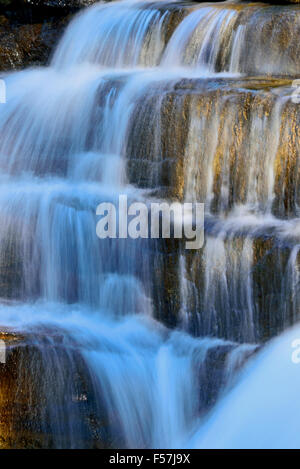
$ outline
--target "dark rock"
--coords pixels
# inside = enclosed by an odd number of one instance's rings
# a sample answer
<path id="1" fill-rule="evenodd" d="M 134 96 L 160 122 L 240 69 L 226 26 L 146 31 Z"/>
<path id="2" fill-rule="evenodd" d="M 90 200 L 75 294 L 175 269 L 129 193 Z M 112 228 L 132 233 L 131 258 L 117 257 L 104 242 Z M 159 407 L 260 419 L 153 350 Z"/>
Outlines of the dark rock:
<path id="1" fill-rule="evenodd" d="M 64 29 L 76 11 L 81 7 L 90 5 L 95 0 L 0 0 L 0 70 L 5 71 L 24 68 L 30 66 L 38 66 L 47 64 L 52 51 L 58 42 L 62 34 Z"/>
<path id="2" fill-rule="evenodd" d="M 95 395 L 90 375 L 82 356 L 80 350 L 68 335 L 63 331 L 47 330 L 21 334 L 1 329 L 0 334 L 0 340 L 6 343 L 6 363 L 0 363 L 0 449 L 11 449 L 70 448 L 75 447 L 82 448 L 99 449 L 110 446 L 105 433 L 105 424 L 101 422 L 95 412 Z"/>
<path id="3" fill-rule="evenodd" d="M 52 19 L 43 23 L 19 25 L 11 24 L 9 20 L 5 17 L 1 15 L 0 20 L 0 69 L 4 71 L 15 69 L 19 69 L 27 66 L 44 65 L 48 62 L 50 54 L 61 36 L 64 28 L 68 21 L 68 17 L 61 19 Z"/>

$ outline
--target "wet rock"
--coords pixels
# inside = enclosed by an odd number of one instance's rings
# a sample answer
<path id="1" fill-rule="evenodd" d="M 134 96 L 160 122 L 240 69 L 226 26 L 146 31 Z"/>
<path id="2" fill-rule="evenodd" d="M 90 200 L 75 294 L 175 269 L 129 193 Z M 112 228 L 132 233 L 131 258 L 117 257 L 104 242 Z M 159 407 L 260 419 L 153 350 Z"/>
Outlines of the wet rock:
<path id="1" fill-rule="evenodd" d="M 5 341 L 7 350 L 6 363 L 0 363 L 0 449 L 81 448 L 93 448 L 97 449 L 126 446 L 120 434 L 121 422 L 117 410 L 110 413 L 109 424 L 113 430 L 113 437 L 107 429 L 108 423 L 105 412 L 101 412 L 101 382 L 97 383 L 98 405 L 94 403 L 95 395 L 88 365 L 82 357 L 80 346 L 65 331 L 45 328 L 22 333 L 0 328 L 0 340 Z M 216 401 L 223 389 L 232 384 L 236 374 L 252 354 L 256 352 L 257 346 L 240 345 L 206 338 L 194 348 L 191 364 L 195 379 L 195 391 L 199 393 L 195 410 L 200 415 L 204 415 Z"/>
<path id="2" fill-rule="evenodd" d="M 228 391 L 233 384 L 236 377 L 250 357 L 257 352 L 258 347 L 245 345 L 240 346 L 229 342 L 225 342 L 216 344 L 207 350 L 205 360 L 201 363 L 199 371 L 199 407 L 200 415 L 206 414 L 216 403 L 224 391 Z"/>
<path id="3" fill-rule="evenodd" d="M 196 335 L 212 335 L 240 342 L 264 341 L 279 333 L 298 319 L 300 293 L 298 281 L 299 257 L 297 253 L 297 232 L 294 239 L 277 239 L 272 228 L 259 227 L 253 232 L 225 224 L 226 216 L 236 206 L 251 203 L 267 208 L 270 203 L 275 216 L 283 218 L 296 216 L 299 204 L 300 158 L 299 138 L 300 118 L 299 105 L 288 98 L 292 92 L 291 79 L 275 78 L 250 78 L 243 80 L 183 80 L 170 90 L 166 88 L 160 93 L 153 91 L 140 101 L 129 128 L 127 173 L 131 182 L 141 187 L 153 189 L 152 197 L 204 202 L 219 221 L 216 225 L 207 221 L 206 234 L 210 238 L 202 250 L 191 252 L 185 251 L 183 246 L 162 240 L 154 261 L 154 303 L 157 317 L 172 326 L 182 320 L 182 310 L 186 316 L 190 332 Z M 274 178 L 270 185 L 269 177 L 273 170 Z"/>
<path id="4" fill-rule="evenodd" d="M 230 229 L 224 239 L 224 233 L 213 233 L 208 229 L 206 233 L 206 242 L 204 248 L 199 251 L 185 253 L 185 271 L 180 273 L 184 276 L 187 285 L 185 293 L 185 303 L 189 305 L 187 317 L 191 332 L 196 335 L 211 335 L 224 338 L 238 342 L 259 343 L 264 342 L 277 335 L 288 327 L 296 323 L 299 319 L 300 292 L 298 275 L 300 264 L 299 245 L 287 242 L 270 235 L 262 234 L 239 234 Z"/>
<path id="5" fill-rule="evenodd" d="M 90 0 L 22 0 L 2 0 L 0 3 L 0 70 L 3 71 L 15 69 L 20 69 L 29 66 L 43 65 L 47 64 L 53 50 L 74 13 L 81 7 L 87 6 L 94 2 Z"/>
<path id="6" fill-rule="evenodd" d="M 92 382 L 86 365 L 81 355 L 80 350 L 64 331 L 57 331 L 53 330 L 21 333 L 7 330 L 2 328 L 0 334 L 0 339 L 6 343 L 6 363 L 0 363 L 0 448 L 4 449 L 35 448 L 101 448 L 109 446 L 108 436 L 105 432 L 105 423 L 99 421 L 99 415 L 95 411 L 95 399 Z"/>
<path id="7" fill-rule="evenodd" d="M 43 65 L 47 64 L 52 51 L 60 38 L 65 27 L 70 18 L 56 19 L 54 18 L 44 22 L 32 24 L 16 24 L 8 20 L 5 16 L 0 16 L 0 70 L 5 71 L 15 69 L 20 69 L 29 66 Z"/>
<path id="8" fill-rule="evenodd" d="M 151 263 L 152 285 L 151 297 L 153 302 L 154 314 L 156 318 L 168 327 L 175 327 L 180 321 L 180 308 L 181 304 L 180 291 L 179 265 L 180 259 L 179 254 L 180 244 L 179 240 L 173 239 L 159 239 L 152 243 L 152 251 L 149 257 Z"/>
<path id="9" fill-rule="evenodd" d="M 14 234 L 11 234 L 11 239 L 6 238 L 2 239 L 0 251 L 1 252 L 0 259 L 0 298 L 4 298 L 9 299 L 14 298 L 14 299 L 19 297 L 22 280 L 22 263 L 19 248 Z"/>
<path id="10" fill-rule="evenodd" d="M 273 5 L 244 2 L 244 3 L 210 4 L 212 18 L 207 21 L 201 19 L 201 11 L 203 7 L 200 3 L 195 9 L 195 13 L 199 18 L 191 28 L 188 22 L 180 24 L 180 30 L 182 45 L 176 44 L 176 49 L 180 49 L 180 62 L 188 66 L 204 66 L 209 71 L 220 72 L 229 71 L 233 73 L 241 73 L 249 76 L 262 75 L 299 75 L 300 71 L 298 58 L 300 52 L 298 39 L 300 28 L 300 19 L 298 6 Z M 178 59 L 177 52 L 174 48 L 169 56 L 170 64 Z M 214 28 L 214 40 L 212 41 L 210 28 Z M 222 19 L 222 14 L 226 15 Z"/>
<path id="11" fill-rule="evenodd" d="M 130 182 L 141 187 L 155 188 L 157 194 L 165 197 L 182 199 L 184 194 L 184 156 L 188 130 L 188 113 L 190 98 L 189 94 L 166 93 L 162 96 L 158 93 L 143 96 L 143 101 L 136 107 L 136 111 L 133 115 L 129 130 L 127 153 L 128 157 L 128 175 Z"/>
<path id="12" fill-rule="evenodd" d="M 210 205 L 210 209 L 215 213 L 228 211 L 236 204 L 243 204 L 247 202 L 259 203 L 263 206 L 268 204 L 271 188 L 269 178 L 270 170 L 274 171 L 274 189 L 273 212 L 279 216 L 294 215 L 300 202 L 298 188 L 300 183 L 299 164 L 300 153 L 299 140 L 300 116 L 299 105 L 287 98 L 293 91 L 291 79 L 261 79 L 255 78 L 243 80 L 184 80 L 171 89 L 151 94 L 148 89 L 138 104 L 129 127 L 127 154 L 128 159 L 127 170 L 130 182 L 141 187 L 155 188 L 157 196 L 175 198 L 182 200 L 188 196 Z"/>

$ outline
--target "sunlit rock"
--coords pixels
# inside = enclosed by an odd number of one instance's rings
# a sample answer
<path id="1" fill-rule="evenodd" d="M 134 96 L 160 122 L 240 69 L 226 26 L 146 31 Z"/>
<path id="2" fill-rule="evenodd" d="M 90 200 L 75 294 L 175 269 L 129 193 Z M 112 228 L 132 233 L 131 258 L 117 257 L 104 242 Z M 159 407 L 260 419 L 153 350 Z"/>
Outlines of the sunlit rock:
<path id="1" fill-rule="evenodd" d="M 183 81 L 165 88 L 146 88 L 147 96 L 143 95 L 133 114 L 129 127 L 127 153 L 128 157 L 128 176 L 131 182 L 143 187 L 160 189 L 162 195 L 183 199 L 196 199 L 201 202 L 205 202 L 214 213 L 231 210 L 235 204 L 253 204 L 262 207 L 270 207 L 273 212 L 281 216 L 297 213 L 298 208 L 299 161 L 299 124 L 300 114 L 298 105 L 292 102 L 292 80 L 268 79 L 226 80 L 216 81 Z"/>

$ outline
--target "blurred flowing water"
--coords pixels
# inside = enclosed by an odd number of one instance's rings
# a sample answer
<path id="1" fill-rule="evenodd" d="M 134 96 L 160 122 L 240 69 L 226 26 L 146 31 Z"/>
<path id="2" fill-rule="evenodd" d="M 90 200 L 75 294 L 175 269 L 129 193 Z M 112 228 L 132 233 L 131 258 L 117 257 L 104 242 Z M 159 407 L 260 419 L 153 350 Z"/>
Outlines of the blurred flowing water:
<path id="1" fill-rule="evenodd" d="M 277 186 L 278 151 L 289 122 L 282 122 L 291 91 L 289 83 L 248 105 L 249 116 L 245 135 L 231 134 L 243 112 L 243 108 L 229 109 L 233 98 L 226 94 L 216 101 L 212 94 L 228 87 L 226 79 L 233 82 L 234 99 L 241 103 L 245 98 L 234 84 L 241 74 L 252 72 L 286 74 L 293 60 L 288 55 L 279 62 L 276 45 L 267 63 L 268 44 L 262 42 L 260 49 L 254 48 L 249 40 L 255 33 L 252 25 L 265 24 L 264 7 L 253 6 L 238 8 L 226 3 L 217 6 L 159 2 L 124 2 L 96 5 L 79 14 L 68 28 L 47 68 L 27 70 L 6 76 L 8 103 L 0 109 L 0 163 L 1 177 L 0 200 L 0 253 L 2 296 L 1 325 L 27 336 L 25 351 L 20 360 L 22 369 L 27 370 L 20 383 L 33 382 L 28 398 L 36 417 L 28 426 L 34 432 L 46 435 L 42 445 L 53 447 L 135 447 L 176 448 L 185 446 L 205 414 L 234 380 L 236 373 L 264 337 L 252 275 L 257 253 L 256 241 L 275 233 L 278 246 L 285 246 L 285 262 L 273 246 L 271 264 L 280 270 L 279 307 L 274 322 L 276 333 L 297 320 L 299 302 L 298 283 L 299 234 L 297 186 L 298 178 L 290 175 L 288 182 L 294 188 L 289 199 Z M 148 192 L 160 188 L 159 198 L 173 187 L 182 187 L 174 178 L 170 181 L 169 162 L 179 153 L 181 132 L 167 134 L 182 118 L 187 126 L 180 177 L 184 179 L 180 200 L 206 202 L 207 240 L 203 251 L 186 256 L 179 247 L 174 254 L 177 260 L 171 268 L 166 267 L 166 246 L 150 240 L 111 239 L 99 240 L 96 235 L 96 208 L 100 202 L 117 202 L 119 194 L 127 194 L 130 200 L 152 200 Z M 235 141 L 243 141 L 245 153 L 240 159 L 233 155 Z M 199 103 L 193 102 L 197 94 L 210 101 L 199 115 Z M 167 310 L 179 294 L 177 320 Z M 171 302 L 166 299 L 168 284 L 174 278 Z M 156 280 L 157 271 L 165 268 L 167 272 Z M 176 329 L 167 328 L 163 323 L 177 325 Z"/>

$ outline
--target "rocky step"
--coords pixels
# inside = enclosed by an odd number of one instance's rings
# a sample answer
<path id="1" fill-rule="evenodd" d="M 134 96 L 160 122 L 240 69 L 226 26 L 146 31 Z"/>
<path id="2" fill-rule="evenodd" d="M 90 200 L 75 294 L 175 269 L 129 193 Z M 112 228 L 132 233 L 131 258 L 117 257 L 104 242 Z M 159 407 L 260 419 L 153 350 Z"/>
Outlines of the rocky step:
<path id="1" fill-rule="evenodd" d="M 12 331 L 6 328 L 1 328 L 0 336 L 1 344 L 6 344 L 6 360 L 0 364 L 0 449 L 63 448 L 99 448 L 119 447 L 125 444 L 118 434 L 111 433 L 111 429 L 117 429 L 118 414 L 112 417 L 117 421 L 107 420 L 101 401 L 101 389 L 96 388 L 90 374 L 89 368 L 83 358 L 80 347 L 71 339 L 67 332 L 49 326 L 48 330 L 37 327 L 23 333 Z M 200 416 L 207 412 L 215 403 L 219 396 L 230 384 L 247 359 L 257 351 L 257 346 L 239 345 L 233 343 L 216 340 L 205 339 L 199 342 L 194 355 L 195 379 L 199 384 L 198 412 Z M 113 348 L 110 360 L 114 358 Z"/>
<path id="2" fill-rule="evenodd" d="M 254 219 L 250 213 L 242 217 L 231 217 L 214 221 L 206 219 L 204 247 L 197 250 L 185 250 L 185 243 L 174 239 L 157 241 L 151 258 L 153 273 L 153 298 L 156 317 L 173 327 L 180 325 L 196 336 L 212 336 L 237 342 L 257 343 L 264 342 L 275 336 L 299 320 L 300 294 L 300 252 L 299 219 L 289 222 L 279 222 L 275 219 L 270 220 Z"/>
<path id="3" fill-rule="evenodd" d="M 194 200 L 205 203 L 208 209 L 215 213 L 228 212 L 237 204 L 252 204 L 264 209 L 272 205 L 272 213 L 280 217 L 297 215 L 299 205 L 300 109 L 297 100 L 297 88 L 292 79 L 272 78 L 249 78 L 245 79 L 193 79 L 179 80 L 176 85 L 163 83 L 147 87 L 137 104 L 129 126 L 127 141 L 127 174 L 131 183 L 143 188 L 152 188 L 157 196 L 189 201 Z"/>
<path id="4" fill-rule="evenodd" d="M 51 17 L 44 20 L 39 19 L 37 22 L 20 23 L 4 15 L 0 15 L 0 70 L 5 71 L 19 69 L 30 66 L 35 66 L 46 65 L 53 50 L 60 38 L 71 17 L 68 15 L 61 17 Z"/>

